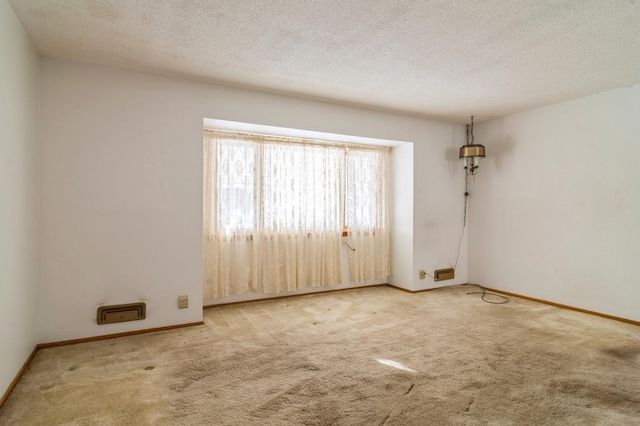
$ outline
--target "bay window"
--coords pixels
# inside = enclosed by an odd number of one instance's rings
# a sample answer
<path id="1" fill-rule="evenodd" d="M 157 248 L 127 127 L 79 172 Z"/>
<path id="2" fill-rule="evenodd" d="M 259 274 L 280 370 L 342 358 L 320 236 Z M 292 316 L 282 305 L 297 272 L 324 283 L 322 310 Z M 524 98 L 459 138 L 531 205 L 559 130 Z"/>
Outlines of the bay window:
<path id="1" fill-rule="evenodd" d="M 336 285 L 342 281 L 341 249 L 344 229 L 347 241 L 356 251 L 349 250 L 350 281 L 357 282 L 389 276 L 389 248 L 387 194 L 387 169 L 389 148 L 240 133 L 206 130 L 205 135 L 205 205 L 204 242 L 205 298 L 216 298 L 243 293 L 250 290 L 268 293 L 291 291 L 307 287 Z"/>

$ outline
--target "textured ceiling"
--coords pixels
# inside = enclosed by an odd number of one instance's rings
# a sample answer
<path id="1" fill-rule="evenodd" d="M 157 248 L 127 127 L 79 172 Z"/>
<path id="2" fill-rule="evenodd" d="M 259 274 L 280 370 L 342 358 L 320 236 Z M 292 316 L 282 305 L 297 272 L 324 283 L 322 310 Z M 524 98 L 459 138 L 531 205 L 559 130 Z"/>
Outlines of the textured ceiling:
<path id="1" fill-rule="evenodd" d="M 502 0 L 488 1 L 456 0 L 234 0 L 8 0 L 42 55 L 296 95 L 465 122 L 470 114 L 487 119 L 640 82 L 640 0 Z"/>

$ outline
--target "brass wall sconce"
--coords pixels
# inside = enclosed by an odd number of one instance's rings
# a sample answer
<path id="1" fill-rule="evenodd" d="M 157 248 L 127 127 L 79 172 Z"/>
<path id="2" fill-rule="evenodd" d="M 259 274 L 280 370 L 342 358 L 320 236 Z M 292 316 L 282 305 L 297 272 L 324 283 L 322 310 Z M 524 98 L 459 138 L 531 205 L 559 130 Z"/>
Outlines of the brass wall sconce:
<path id="1" fill-rule="evenodd" d="M 479 158 L 485 158 L 485 148 L 483 145 L 474 143 L 474 139 L 473 128 L 474 124 L 473 120 L 473 116 L 471 116 L 471 124 L 466 126 L 467 130 L 467 144 L 460 148 L 459 158 L 463 158 L 465 165 L 464 167 L 467 175 L 472 175 L 475 182 L 475 176 L 479 167 Z"/>

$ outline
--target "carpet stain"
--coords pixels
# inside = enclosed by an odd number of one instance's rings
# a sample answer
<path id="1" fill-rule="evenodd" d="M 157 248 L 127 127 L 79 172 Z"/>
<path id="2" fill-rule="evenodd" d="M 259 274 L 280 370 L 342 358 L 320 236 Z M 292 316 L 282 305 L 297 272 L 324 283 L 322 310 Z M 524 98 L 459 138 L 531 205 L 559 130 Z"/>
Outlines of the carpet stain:
<path id="1" fill-rule="evenodd" d="M 621 360 L 630 361 L 636 360 L 640 354 L 640 347 L 636 346 L 622 346 L 624 347 L 608 348 L 600 350 L 605 354 Z"/>
<path id="2" fill-rule="evenodd" d="M 463 390 L 470 390 L 481 389 L 487 386 L 487 384 L 482 382 L 476 381 L 474 381 L 469 384 L 466 385 L 461 388 Z"/>
<path id="3" fill-rule="evenodd" d="M 611 407 L 617 406 L 620 407 L 625 406 L 634 413 L 640 415 L 640 393 L 630 394 L 619 390 L 612 384 L 601 384 L 595 383 L 585 380 L 564 380 L 551 383 L 550 389 L 553 391 L 571 395 L 576 398 L 594 401 L 590 404 L 603 405 Z"/>
<path id="4" fill-rule="evenodd" d="M 474 401 L 472 398 L 468 403 L 467 407 L 465 409 L 466 412 L 469 412 L 473 403 L 474 403 Z"/>

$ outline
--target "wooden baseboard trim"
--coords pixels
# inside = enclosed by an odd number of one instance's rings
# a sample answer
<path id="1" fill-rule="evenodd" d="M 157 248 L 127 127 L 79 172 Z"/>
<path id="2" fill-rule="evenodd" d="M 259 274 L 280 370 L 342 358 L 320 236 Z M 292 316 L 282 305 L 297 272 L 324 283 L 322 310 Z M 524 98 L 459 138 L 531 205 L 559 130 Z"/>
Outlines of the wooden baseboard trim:
<path id="1" fill-rule="evenodd" d="M 363 286 L 338 289 L 325 290 L 314 292 L 299 294 L 294 294 L 256 299 L 241 301 L 216 304 L 204 305 L 202 310 L 220 307 L 263 301 L 270 301 L 295 297 L 300 297 L 317 294 L 353 290 L 386 286 L 398 290 L 413 294 L 436 290 L 443 287 L 438 287 L 419 290 L 410 290 L 387 283 L 383 284 L 375 284 Z"/>
<path id="2" fill-rule="evenodd" d="M 622 322 L 638 326 L 640 326 L 640 321 L 637 321 L 625 318 L 610 315 L 598 312 L 575 307 L 545 300 L 531 297 L 510 292 L 486 287 L 484 287 L 486 290 L 510 296 L 545 304 L 552 306 L 570 310 L 588 314 Z"/>
<path id="3" fill-rule="evenodd" d="M 401 291 L 412 294 L 414 293 L 414 291 L 400 287 L 390 284 L 386 284 L 388 287 Z"/>
<path id="4" fill-rule="evenodd" d="M 424 289 L 412 291 L 412 293 L 416 294 L 419 293 L 428 292 L 440 289 L 445 287 L 436 287 L 432 288 Z"/>
<path id="5" fill-rule="evenodd" d="M 15 387 L 37 353 L 39 348 L 37 344 L 11 383 L 0 399 L 0 409 L 1 409 L 9 397 L 11 393 Z"/>
<path id="6" fill-rule="evenodd" d="M 70 345 L 109 339 L 128 336 L 143 334 L 161 331 L 171 330 L 181 328 L 203 325 L 203 321 L 198 322 L 188 323 L 155 328 L 139 330 L 91 337 L 46 343 L 39 344 L 37 349 L 43 349 L 60 346 Z"/>
<path id="7" fill-rule="evenodd" d="M 378 287 L 386 286 L 389 284 L 375 284 L 355 287 L 336 289 L 324 290 L 313 292 L 298 294 L 293 294 L 248 300 L 224 303 L 216 304 L 204 305 L 202 310 L 220 307 L 249 303 L 253 302 L 268 301 L 298 297 L 327 293 L 344 291 Z"/>
<path id="8" fill-rule="evenodd" d="M 412 294 L 427 292 L 433 291 L 444 287 L 441 286 L 432 288 L 417 290 L 411 290 L 400 287 L 390 284 L 385 284 L 389 287 Z"/>

